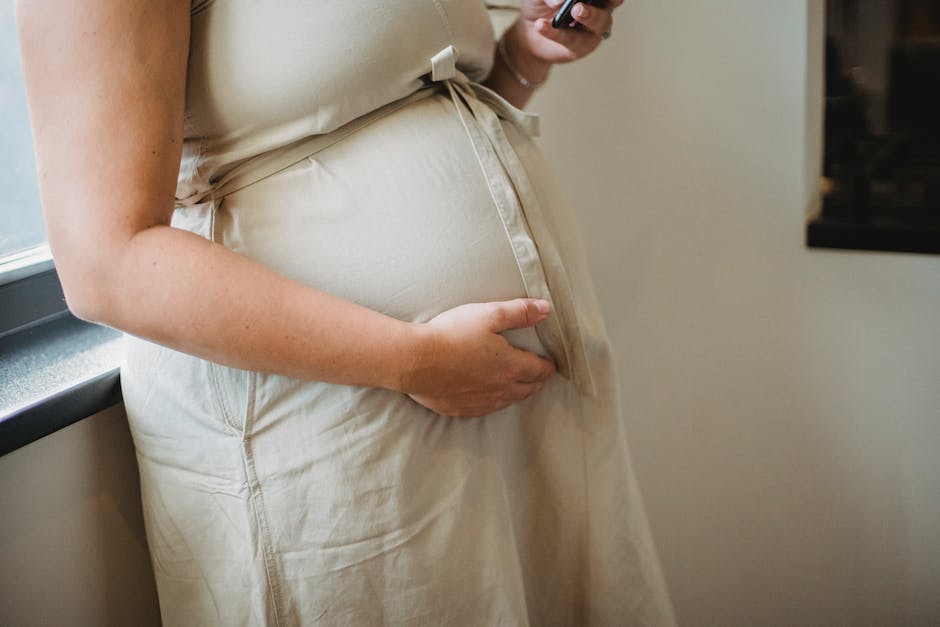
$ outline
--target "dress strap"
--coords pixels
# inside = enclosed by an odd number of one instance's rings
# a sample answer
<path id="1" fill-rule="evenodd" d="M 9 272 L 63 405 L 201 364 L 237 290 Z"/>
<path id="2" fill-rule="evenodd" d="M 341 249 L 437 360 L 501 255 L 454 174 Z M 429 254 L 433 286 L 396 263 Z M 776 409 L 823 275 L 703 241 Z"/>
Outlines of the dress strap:
<path id="1" fill-rule="evenodd" d="M 555 357 L 559 373 L 572 380 L 582 394 L 594 396 L 596 391 L 574 302 L 573 292 L 565 266 L 546 222 L 538 196 L 515 150 L 505 133 L 500 118 L 506 119 L 528 136 L 538 135 L 538 116 L 518 109 L 492 90 L 471 81 L 455 68 L 452 72 L 436 72 L 445 84 L 486 178 L 493 198 L 505 228 L 528 295 L 552 301 L 554 315 L 535 328 L 539 338 Z M 432 60 L 432 78 L 436 61 L 438 69 L 452 66 L 444 60 L 456 52 L 450 45 Z"/>

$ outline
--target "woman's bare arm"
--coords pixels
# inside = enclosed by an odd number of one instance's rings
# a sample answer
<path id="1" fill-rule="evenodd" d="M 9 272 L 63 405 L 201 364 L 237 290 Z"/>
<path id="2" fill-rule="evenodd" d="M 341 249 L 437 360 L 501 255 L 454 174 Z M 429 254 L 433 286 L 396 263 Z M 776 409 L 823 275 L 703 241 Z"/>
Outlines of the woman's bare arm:
<path id="1" fill-rule="evenodd" d="M 546 317 L 545 304 L 531 299 L 465 306 L 422 325 L 405 323 L 292 281 L 214 243 L 169 226 L 181 151 L 190 0 L 22 0 L 16 8 L 36 150 L 41 193 L 50 242 L 70 308 L 81 317 L 112 326 L 186 352 L 233 366 L 337 383 L 384 387 L 408 393 L 431 409 L 450 415 L 477 415 L 498 409 L 537 391 L 554 370 L 544 359 L 510 347 L 498 331 L 535 324 Z"/>

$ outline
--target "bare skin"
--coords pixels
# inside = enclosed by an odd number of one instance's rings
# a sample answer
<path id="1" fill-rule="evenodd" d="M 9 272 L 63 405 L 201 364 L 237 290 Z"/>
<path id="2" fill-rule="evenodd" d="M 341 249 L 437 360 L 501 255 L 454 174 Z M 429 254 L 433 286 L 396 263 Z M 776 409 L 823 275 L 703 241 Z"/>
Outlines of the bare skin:
<path id="1" fill-rule="evenodd" d="M 189 0 L 30 0 L 17 2 L 17 17 L 47 230 L 69 306 L 80 317 L 111 326 L 184 352 L 235 367 L 341 384 L 380 387 L 401 392 L 441 415 L 469 417 L 491 413 L 535 394 L 556 371 L 549 361 L 511 346 L 499 332 L 536 325 L 549 315 L 549 303 L 532 299 L 465 305 L 445 312 L 423 325 L 402 322 L 290 280 L 246 258 L 191 233 L 170 226 L 181 151 L 189 27 Z M 519 96 L 496 69 L 491 86 L 523 105 Z M 533 56 L 540 63 L 556 62 L 544 56 Z"/>
<path id="2" fill-rule="evenodd" d="M 574 28 L 553 29 L 551 25 L 552 16 L 565 0 L 520 0 L 520 18 L 504 33 L 506 50 L 514 67 L 531 83 L 540 84 L 547 79 L 552 65 L 574 61 L 591 53 L 602 43 L 602 34 L 611 31 L 613 22 L 612 13 L 624 0 L 609 0 L 602 6 L 595 6 L 584 3 L 576 4 L 571 14 L 578 25 Z M 498 53 L 494 59 L 494 67 L 485 84 L 502 95 L 517 107 L 524 107 L 534 92 L 519 83 Z"/>

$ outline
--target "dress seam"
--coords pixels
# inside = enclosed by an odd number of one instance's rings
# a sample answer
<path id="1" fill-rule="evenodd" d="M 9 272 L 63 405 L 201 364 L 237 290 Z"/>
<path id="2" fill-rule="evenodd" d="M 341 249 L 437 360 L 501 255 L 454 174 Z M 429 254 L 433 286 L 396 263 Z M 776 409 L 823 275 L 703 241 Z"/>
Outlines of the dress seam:
<path id="1" fill-rule="evenodd" d="M 238 433 L 238 429 L 235 425 L 232 412 L 224 394 L 219 379 L 219 365 L 211 361 L 207 361 L 209 379 L 216 397 L 216 403 L 220 412 L 223 425 L 230 431 L 234 433 Z"/>
<path id="2" fill-rule="evenodd" d="M 254 516 L 258 531 L 258 538 L 264 562 L 265 574 L 271 599 L 271 609 L 276 627 L 282 626 L 280 611 L 282 600 L 277 573 L 277 561 L 273 548 L 265 510 L 262 492 L 254 462 L 250 433 L 253 426 L 255 414 L 255 393 L 257 373 L 249 372 L 247 384 L 247 393 L 246 409 L 242 439 L 243 462 L 245 467 L 250 507 Z"/>
<path id="3" fill-rule="evenodd" d="M 454 34 L 447 14 L 440 0 L 433 0 L 433 2 L 448 36 L 451 41 L 455 40 Z"/>

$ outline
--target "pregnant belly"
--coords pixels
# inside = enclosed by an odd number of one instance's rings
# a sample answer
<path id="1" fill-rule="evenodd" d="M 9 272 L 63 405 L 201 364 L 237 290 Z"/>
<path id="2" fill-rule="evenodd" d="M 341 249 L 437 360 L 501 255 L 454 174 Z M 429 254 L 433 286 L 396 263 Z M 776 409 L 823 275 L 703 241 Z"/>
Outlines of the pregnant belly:
<path id="1" fill-rule="evenodd" d="M 442 311 L 463 303 L 513 299 L 527 294 L 505 230 L 469 140 L 448 99 L 437 96 L 420 101 L 377 121 L 344 140 L 271 177 L 225 197 L 217 216 L 216 232 L 225 245 L 303 283 L 406 321 L 425 321 Z M 539 349 L 533 334 L 515 334 L 514 343 Z"/>

